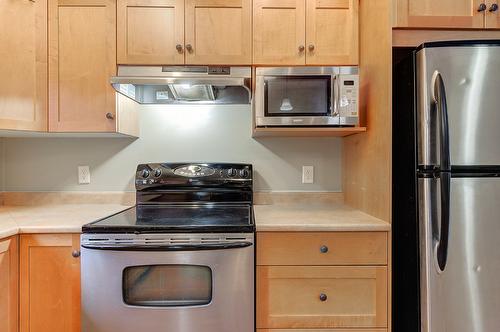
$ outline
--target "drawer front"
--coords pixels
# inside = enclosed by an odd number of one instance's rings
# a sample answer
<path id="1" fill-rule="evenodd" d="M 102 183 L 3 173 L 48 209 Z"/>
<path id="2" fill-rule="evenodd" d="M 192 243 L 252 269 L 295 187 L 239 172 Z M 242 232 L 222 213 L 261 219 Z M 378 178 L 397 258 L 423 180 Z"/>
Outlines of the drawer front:
<path id="1" fill-rule="evenodd" d="M 296 328 L 387 328 L 387 267 L 348 267 L 296 266 L 257 266 L 257 328 L 277 329 Z"/>
<path id="2" fill-rule="evenodd" d="M 387 265 L 387 232 L 332 232 L 328 233 L 310 232 L 261 232 L 257 234 L 257 265 Z"/>
<path id="3" fill-rule="evenodd" d="M 356 330 L 350 329 L 325 329 L 313 330 L 309 329 L 305 330 L 297 329 L 257 329 L 257 332 L 387 332 L 387 329 L 360 329 L 362 330 L 354 329 Z"/>

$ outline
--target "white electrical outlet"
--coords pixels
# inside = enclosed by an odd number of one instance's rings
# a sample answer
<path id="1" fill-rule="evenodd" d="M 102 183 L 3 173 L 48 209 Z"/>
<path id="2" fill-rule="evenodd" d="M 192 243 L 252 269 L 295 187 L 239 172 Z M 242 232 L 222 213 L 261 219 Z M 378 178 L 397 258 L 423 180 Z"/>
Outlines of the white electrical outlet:
<path id="1" fill-rule="evenodd" d="M 314 183 L 314 166 L 303 166 L 302 169 L 302 183 L 306 184 L 310 184 Z"/>
<path id="2" fill-rule="evenodd" d="M 81 184 L 90 184 L 90 171 L 89 166 L 78 166 L 78 183 Z"/>

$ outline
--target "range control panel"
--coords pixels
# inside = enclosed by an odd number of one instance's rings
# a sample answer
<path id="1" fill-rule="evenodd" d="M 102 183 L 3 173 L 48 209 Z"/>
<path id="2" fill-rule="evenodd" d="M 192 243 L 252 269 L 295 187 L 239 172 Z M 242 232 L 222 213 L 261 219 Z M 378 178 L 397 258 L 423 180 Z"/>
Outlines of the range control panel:
<path id="1" fill-rule="evenodd" d="M 157 186 L 188 186 L 221 185 L 252 186 L 252 165 L 246 164 L 212 163 L 152 163 L 150 164 L 140 164 L 137 168 L 135 180 L 136 189 L 138 190 Z"/>
<path id="2" fill-rule="evenodd" d="M 337 88 L 338 94 L 337 103 L 338 101 L 337 108 L 338 106 L 337 112 L 340 117 L 358 117 L 359 109 L 358 97 L 359 95 L 359 75 L 339 75 L 337 81 Z"/>

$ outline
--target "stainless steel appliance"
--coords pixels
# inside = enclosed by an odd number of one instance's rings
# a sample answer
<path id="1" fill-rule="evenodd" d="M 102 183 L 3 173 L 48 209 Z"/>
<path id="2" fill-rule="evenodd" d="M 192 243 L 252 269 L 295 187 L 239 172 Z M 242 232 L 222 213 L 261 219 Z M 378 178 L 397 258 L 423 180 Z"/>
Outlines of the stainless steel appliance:
<path id="1" fill-rule="evenodd" d="M 141 104 L 183 104 L 188 103 L 193 104 L 249 104 L 251 100 L 251 67 L 205 66 L 118 66 L 118 75 L 111 78 L 111 83 L 117 92 Z"/>
<path id="2" fill-rule="evenodd" d="M 84 226 L 81 238 L 82 300 L 82 332 L 159 332 L 199 332 L 254 332 L 254 225 L 252 209 L 252 166 L 243 164 L 165 163 L 139 165 L 136 172 L 137 205 L 121 213 Z"/>
<path id="3" fill-rule="evenodd" d="M 487 332 L 500 331 L 500 284 L 497 279 L 500 274 L 500 252 L 499 248 L 500 230 L 500 105 L 498 96 L 500 89 L 500 41 L 483 41 L 426 42 L 416 50 L 395 49 L 396 66 L 394 72 L 393 153 L 393 332 Z"/>
<path id="4" fill-rule="evenodd" d="M 359 80 L 357 67 L 257 67 L 256 72 L 256 83 L 254 103 L 255 121 L 257 127 L 286 126 L 355 126 L 359 124 L 358 113 Z"/>

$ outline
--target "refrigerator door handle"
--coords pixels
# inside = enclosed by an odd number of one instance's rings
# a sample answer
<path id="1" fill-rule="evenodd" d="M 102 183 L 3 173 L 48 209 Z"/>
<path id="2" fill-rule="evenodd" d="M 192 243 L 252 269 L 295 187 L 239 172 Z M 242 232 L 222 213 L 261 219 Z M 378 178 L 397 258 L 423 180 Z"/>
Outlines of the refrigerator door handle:
<path id="1" fill-rule="evenodd" d="M 440 201 L 441 208 L 440 215 L 439 238 L 438 242 L 435 246 L 435 256 L 437 268 L 439 273 L 442 273 L 445 269 L 447 261 L 448 253 L 449 236 L 450 222 L 450 196 L 451 176 L 451 172 L 444 172 L 440 174 Z"/>
<path id="2" fill-rule="evenodd" d="M 440 120 L 440 171 L 451 171 L 450 153 L 449 132 L 448 115 L 445 85 L 442 76 L 439 71 L 436 70 L 433 75 L 433 99 L 435 107 L 438 113 L 438 116 Z"/>

